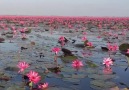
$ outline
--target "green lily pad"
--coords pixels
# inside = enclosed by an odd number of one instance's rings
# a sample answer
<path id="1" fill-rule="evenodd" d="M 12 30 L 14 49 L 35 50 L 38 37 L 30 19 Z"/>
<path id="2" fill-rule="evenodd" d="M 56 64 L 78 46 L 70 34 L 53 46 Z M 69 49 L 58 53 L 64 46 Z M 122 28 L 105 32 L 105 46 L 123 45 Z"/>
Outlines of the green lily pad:
<path id="1" fill-rule="evenodd" d="M 99 71 L 95 68 L 87 68 L 86 71 L 88 74 L 93 74 L 98 72 Z"/>
<path id="2" fill-rule="evenodd" d="M 88 67 L 94 68 L 98 67 L 96 64 L 89 60 L 87 62 L 86 60 L 86 64 L 88 65 Z"/>
<path id="3" fill-rule="evenodd" d="M 0 43 L 2 43 L 6 40 L 4 38 L 0 38 Z"/>
<path id="4" fill-rule="evenodd" d="M 75 47 L 82 48 L 84 48 L 85 47 L 83 43 L 78 43 L 80 44 L 75 44 Z"/>
<path id="5" fill-rule="evenodd" d="M 74 82 L 72 83 L 79 82 L 81 81 L 79 79 L 71 78 L 63 78 L 63 81 Z"/>
<path id="6" fill-rule="evenodd" d="M 1 88 L 5 88 L 5 86 L 1 85 L 0 86 Z"/>
<path id="7" fill-rule="evenodd" d="M 23 40 L 29 40 L 26 38 L 20 38 Z"/>
<path id="8" fill-rule="evenodd" d="M 107 80 L 115 78 L 115 75 L 103 75 L 95 74 L 91 74 L 93 75 L 88 75 L 89 78 L 97 80 Z"/>
<path id="9" fill-rule="evenodd" d="M 25 90 L 25 88 L 23 88 L 16 86 L 12 86 L 6 89 L 9 90 Z"/>
<path id="10" fill-rule="evenodd" d="M 97 80 L 92 80 L 94 81 L 90 81 L 91 86 L 93 86 L 101 88 L 101 90 L 103 90 L 114 87 L 117 85 L 113 82 L 109 81 Z"/>
<path id="11" fill-rule="evenodd" d="M 61 74 L 63 76 L 61 77 L 67 78 L 71 78 L 71 74 L 65 74 L 67 73 L 63 74 L 65 73 Z"/>
<path id="12" fill-rule="evenodd" d="M 84 74 L 72 74 L 72 78 L 78 79 L 83 78 L 84 78 L 88 75 Z"/>
<path id="13" fill-rule="evenodd" d="M 72 68 L 64 67 L 65 68 L 61 68 L 62 73 L 63 72 L 67 72 L 72 73 L 76 71 L 76 70 Z"/>
<path id="14" fill-rule="evenodd" d="M 77 56 L 64 56 L 66 57 L 61 57 L 61 61 L 62 60 L 66 63 L 72 62 L 73 60 L 77 59 Z"/>
<path id="15" fill-rule="evenodd" d="M 124 51 L 128 49 L 129 49 L 129 44 L 128 43 L 124 43 L 120 45 L 119 48 L 120 51 Z"/>
<path id="16" fill-rule="evenodd" d="M 6 34 L 6 37 L 9 38 L 13 38 L 13 34 Z"/>
<path id="17" fill-rule="evenodd" d="M 31 33 L 31 29 L 27 30 L 24 32 L 27 34 Z"/>
<path id="18" fill-rule="evenodd" d="M 60 72 L 61 72 L 61 68 L 57 67 L 53 67 L 55 68 L 48 68 L 48 70 L 55 73 Z"/>
<path id="19" fill-rule="evenodd" d="M 84 47 L 88 42 L 88 40 L 87 40 L 85 41 L 84 42 Z"/>

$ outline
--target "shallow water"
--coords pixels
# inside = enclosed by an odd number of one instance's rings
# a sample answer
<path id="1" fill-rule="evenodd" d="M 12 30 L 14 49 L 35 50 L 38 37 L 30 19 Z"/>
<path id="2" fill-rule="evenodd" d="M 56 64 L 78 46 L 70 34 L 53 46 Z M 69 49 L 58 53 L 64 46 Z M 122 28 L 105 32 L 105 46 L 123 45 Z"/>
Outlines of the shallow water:
<path id="1" fill-rule="evenodd" d="M 88 51 L 92 53 L 92 56 L 86 56 L 86 57 L 82 55 L 81 51 L 83 51 L 83 48 L 79 48 L 75 47 L 75 45 L 70 42 L 66 45 L 64 47 L 74 51 L 75 50 L 79 52 L 73 54 L 75 54 L 81 60 L 82 60 L 85 66 L 79 70 L 77 71 L 71 67 L 71 63 L 65 63 L 58 59 L 58 64 L 62 65 L 65 70 L 61 70 L 61 73 L 57 74 L 51 72 L 44 76 L 45 79 L 44 79 L 40 81 L 46 82 L 50 83 L 49 84 L 48 90 L 96 90 L 101 90 L 103 89 L 102 87 L 92 88 L 90 82 L 97 79 L 95 78 L 97 77 L 90 78 L 89 76 L 94 75 L 92 74 L 99 75 L 104 75 L 103 70 L 104 66 L 102 65 L 103 59 L 104 57 L 108 57 L 108 53 L 101 50 L 101 46 L 106 46 L 106 41 L 104 41 L 103 38 L 99 38 L 101 39 L 95 38 L 99 35 L 92 32 L 88 32 L 87 37 L 89 41 L 93 42 L 93 45 L 96 46 L 94 49 L 85 50 L 84 52 Z M 7 66 L 12 65 L 16 66 L 18 59 L 27 61 L 27 62 L 31 63 L 31 67 L 28 71 L 33 69 L 34 70 L 40 72 L 42 75 L 44 70 L 45 66 L 46 65 L 50 65 L 53 61 L 54 55 L 51 51 L 51 48 L 55 46 L 60 46 L 57 42 L 58 38 L 63 35 L 64 36 L 66 36 L 66 38 L 76 39 L 78 41 L 74 44 L 82 43 L 81 38 L 78 37 L 73 33 L 66 33 L 55 31 L 51 35 L 48 31 L 42 33 L 39 31 L 40 32 L 35 32 L 36 30 L 31 32 L 31 33 L 27 35 L 28 39 L 28 40 L 23 41 L 18 39 L 14 39 L 12 43 L 9 43 L 9 40 L 7 40 L 3 43 L 0 43 L 0 49 L 3 56 L 1 61 L 0 64 L 1 67 L 9 67 Z M 105 81 L 111 81 L 117 85 L 114 85 L 120 87 L 118 88 L 123 88 L 127 86 L 121 85 L 120 84 L 121 81 L 127 85 L 129 85 L 129 80 L 126 78 L 128 78 L 129 70 L 125 71 L 125 68 L 129 65 L 125 62 L 121 62 L 123 61 L 127 61 L 124 55 L 123 55 L 118 51 L 115 56 L 111 55 L 115 60 L 114 64 L 111 68 L 113 73 L 114 77 L 110 79 L 106 79 Z M 16 84 L 21 82 L 21 75 L 20 75 L 16 72 L 15 72 L 13 77 L 9 83 Z M 95 68 L 91 68 L 85 63 L 88 59 L 92 61 L 100 67 Z M 20 52 L 20 56 L 18 56 L 18 53 L 20 46 L 26 46 L 31 49 L 24 50 Z M 46 56 L 41 58 L 38 57 L 40 56 L 36 57 L 36 51 L 37 53 L 42 52 Z M 31 41 L 35 41 L 36 45 L 31 47 L 28 45 Z M 81 37 L 81 33 L 78 33 L 77 35 Z M 10 72 L 5 72 L 10 75 L 12 73 Z M 62 52 L 59 52 L 59 55 L 62 55 Z M 112 87 L 108 88 L 104 88 L 108 90 Z M 11 86 L 10 84 L 6 86 Z"/>

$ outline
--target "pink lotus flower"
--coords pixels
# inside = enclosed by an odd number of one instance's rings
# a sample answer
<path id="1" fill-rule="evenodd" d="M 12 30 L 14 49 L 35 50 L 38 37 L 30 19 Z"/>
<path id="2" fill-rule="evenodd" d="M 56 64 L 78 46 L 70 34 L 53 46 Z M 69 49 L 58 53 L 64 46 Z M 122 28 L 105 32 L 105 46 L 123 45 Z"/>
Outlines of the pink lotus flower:
<path id="1" fill-rule="evenodd" d="M 129 50 L 128 48 L 126 53 L 129 54 Z"/>
<path id="2" fill-rule="evenodd" d="M 29 64 L 23 61 L 21 62 L 19 62 L 17 66 L 19 66 L 17 67 L 21 69 L 17 72 L 19 73 L 22 72 L 27 68 L 29 67 Z"/>
<path id="3" fill-rule="evenodd" d="M 83 35 L 86 35 L 88 33 L 84 32 L 83 31 Z"/>
<path id="4" fill-rule="evenodd" d="M 97 36 L 97 38 L 101 38 L 101 36 Z"/>
<path id="5" fill-rule="evenodd" d="M 16 34 L 18 32 L 15 30 L 13 30 L 13 34 Z"/>
<path id="6" fill-rule="evenodd" d="M 88 42 L 87 45 L 91 47 L 94 45 L 90 42 Z"/>
<path id="7" fill-rule="evenodd" d="M 45 83 L 38 85 L 38 88 L 43 89 L 43 90 L 47 88 L 48 87 L 48 83 Z"/>
<path id="8" fill-rule="evenodd" d="M 28 76 L 30 81 L 34 83 L 38 83 L 39 82 L 41 78 L 38 74 L 38 73 L 34 71 L 30 71 L 27 75 Z"/>
<path id="9" fill-rule="evenodd" d="M 110 57 L 108 58 L 104 58 L 103 63 L 106 67 L 111 67 L 109 66 L 113 65 L 113 62 L 111 58 Z"/>
<path id="10" fill-rule="evenodd" d="M 87 40 L 86 36 L 84 36 L 80 39 L 82 39 L 82 41 L 86 41 Z"/>
<path id="11" fill-rule="evenodd" d="M 108 44 L 108 48 L 109 50 L 114 52 L 118 50 L 119 48 L 117 44 L 111 45 L 109 42 Z"/>
<path id="12" fill-rule="evenodd" d="M 57 54 L 61 49 L 57 47 L 53 47 L 55 48 L 51 48 L 53 49 L 51 50 Z"/>
<path id="13" fill-rule="evenodd" d="M 59 41 L 64 41 L 65 40 L 64 36 L 61 36 L 59 39 Z"/>
<path id="14" fill-rule="evenodd" d="M 81 61 L 77 59 L 78 60 L 74 60 L 72 63 L 72 67 L 77 68 L 77 69 L 83 66 L 83 65 L 82 61 Z"/>
<path id="15" fill-rule="evenodd" d="M 61 41 L 61 46 L 64 46 L 65 44 L 65 37 L 63 36 L 62 35 L 59 39 L 60 43 Z"/>

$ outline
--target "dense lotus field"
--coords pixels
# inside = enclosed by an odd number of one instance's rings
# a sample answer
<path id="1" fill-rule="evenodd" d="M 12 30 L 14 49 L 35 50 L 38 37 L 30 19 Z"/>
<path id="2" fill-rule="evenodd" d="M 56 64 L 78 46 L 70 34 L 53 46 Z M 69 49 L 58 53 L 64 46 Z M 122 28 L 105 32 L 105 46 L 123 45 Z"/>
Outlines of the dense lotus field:
<path id="1" fill-rule="evenodd" d="M 129 17 L 68 17 L 36 16 L 38 17 L 32 16 L 0 16 L 0 90 L 129 90 L 129 79 L 128 81 L 129 75 Z"/>

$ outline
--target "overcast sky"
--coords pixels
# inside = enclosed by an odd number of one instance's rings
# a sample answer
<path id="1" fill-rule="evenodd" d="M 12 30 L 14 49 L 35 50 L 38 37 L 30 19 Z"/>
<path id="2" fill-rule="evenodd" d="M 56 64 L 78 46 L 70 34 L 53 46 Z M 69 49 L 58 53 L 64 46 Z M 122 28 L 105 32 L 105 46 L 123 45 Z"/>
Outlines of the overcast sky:
<path id="1" fill-rule="evenodd" d="M 121 16 L 128 16 L 129 18 L 129 0 L 0 0 L 0 15 L 35 15 L 52 16 L 50 15 L 59 16 Z"/>

